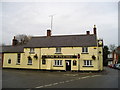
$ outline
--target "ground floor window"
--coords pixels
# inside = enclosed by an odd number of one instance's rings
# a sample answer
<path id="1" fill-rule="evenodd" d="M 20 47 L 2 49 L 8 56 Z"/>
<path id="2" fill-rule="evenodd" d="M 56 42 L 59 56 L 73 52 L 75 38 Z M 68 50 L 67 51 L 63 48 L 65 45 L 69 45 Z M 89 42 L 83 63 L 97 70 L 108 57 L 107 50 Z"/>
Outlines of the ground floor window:
<path id="1" fill-rule="evenodd" d="M 42 64 L 46 64 L 46 60 L 44 59 L 42 59 Z"/>
<path id="2" fill-rule="evenodd" d="M 54 60 L 54 65 L 57 66 L 62 66 L 62 60 Z"/>
<path id="3" fill-rule="evenodd" d="M 28 65 L 32 65 L 32 58 L 30 57 L 28 57 Z"/>
<path id="4" fill-rule="evenodd" d="M 84 60 L 84 66 L 92 66 L 92 60 Z"/>
<path id="5" fill-rule="evenodd" d="M 75 60 L 73 60 L 73 66 L 76 66 L 77 65 L 77 61 Z"/>

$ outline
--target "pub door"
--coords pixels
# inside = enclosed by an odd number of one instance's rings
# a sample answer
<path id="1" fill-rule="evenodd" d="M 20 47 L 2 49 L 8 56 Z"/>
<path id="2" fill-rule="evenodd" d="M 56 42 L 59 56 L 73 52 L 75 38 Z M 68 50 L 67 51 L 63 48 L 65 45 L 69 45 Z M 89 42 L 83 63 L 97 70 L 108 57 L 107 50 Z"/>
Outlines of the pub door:
<path id="1" fill-rule="evenodd" d="M 65 60 L 66 66 L 66 71 L 71 71 L 71 60 Z"/>

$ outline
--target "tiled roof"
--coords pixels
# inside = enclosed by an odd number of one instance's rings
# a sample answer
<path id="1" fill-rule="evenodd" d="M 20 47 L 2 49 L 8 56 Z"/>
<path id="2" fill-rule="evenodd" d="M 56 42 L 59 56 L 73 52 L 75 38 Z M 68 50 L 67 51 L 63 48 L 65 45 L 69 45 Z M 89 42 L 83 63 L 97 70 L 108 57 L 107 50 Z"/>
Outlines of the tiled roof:
<path id="1" fill-rule="evenodd" d="M 24 50 L 23 51 L 23 46 L 17 46 L 8 45 L 4 46 L 1 46 L 0 49 L 1 47 L 0 52 L 5 53 L 10 53 L 23 52 Z"/>
<path id="2" fill-rule="evenodd" d="M 97 39 L 95 34 L 92 34 L 88 35 L 68 35 L 54 36 L 46 36 L 36 37 L 32 37 L 30 41 L 24 46 L 27 47 L 76 47 L 91 46 L 97 46 Z"/>

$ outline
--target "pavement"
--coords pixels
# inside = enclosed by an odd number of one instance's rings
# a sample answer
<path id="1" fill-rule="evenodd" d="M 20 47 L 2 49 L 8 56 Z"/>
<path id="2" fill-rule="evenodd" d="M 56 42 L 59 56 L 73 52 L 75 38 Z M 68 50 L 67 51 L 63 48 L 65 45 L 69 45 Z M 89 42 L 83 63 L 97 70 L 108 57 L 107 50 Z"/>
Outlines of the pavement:
<path id="1" fill-rule="evenodd" d="M 2 72 L 2 88 L 23 88 L 31 90 L 29 89 L 34 88 L 118 88 L 118 72 L 120 72 L 116 69 L 112 69 L 108 67 L 104 67 L 104 71 L 100 72 L 67 72 L 61 72 L 57 71 L 53 72 L 49 71 L 29 70 L 25 70 L 7 69 L 3 69 Z"/>

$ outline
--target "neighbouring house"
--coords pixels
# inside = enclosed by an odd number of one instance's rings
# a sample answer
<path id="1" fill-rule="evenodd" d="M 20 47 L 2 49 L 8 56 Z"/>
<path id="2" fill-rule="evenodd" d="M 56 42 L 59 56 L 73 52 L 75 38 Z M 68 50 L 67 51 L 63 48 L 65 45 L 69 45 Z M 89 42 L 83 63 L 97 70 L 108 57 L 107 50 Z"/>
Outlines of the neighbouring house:
<path id="1" fill-rule="evenodd" d="M 117 64 L 119 62 L 120 64 L 120 46 L 118 46 L 113 52 L 113 64 Z"/>
<path id="2" fill-rule="evenodd" d="M 51 30 L 47 30 L 47 34 L 46 36 L 32 37 L 27 44 L 21 46 L 16 44 L 17 42 L 16 38 L 14 37 L 13 41 L 13 45 L 8 47 L 7 46 L 8 50 L 6 49 L 2 52 L 4 53 L 3 68 L 16 68 L 31 69 L 50 70 L 55 70 L 74 71 L 99 71 L 103 70 L 103 40 L 100 39 L 98 40 L 96 28 L 96 27 L 94 24 L 93 33 L 92 35 L 89 30 L 88 32 L 87 30 L 86 34 L 74 35 L 57 35 L 55 36 L 51 34 Z"/>
<path id="3" fill-rule="evenodd" d="M 108 60 L 107 58 L 108 64 L 109 65 L 113 64 L 113 55 L 111 51 L 108 55 Z"/>

